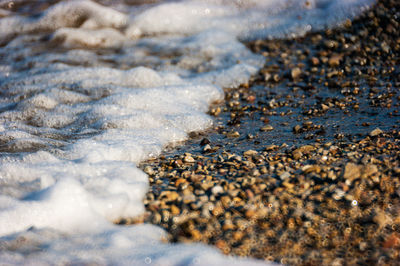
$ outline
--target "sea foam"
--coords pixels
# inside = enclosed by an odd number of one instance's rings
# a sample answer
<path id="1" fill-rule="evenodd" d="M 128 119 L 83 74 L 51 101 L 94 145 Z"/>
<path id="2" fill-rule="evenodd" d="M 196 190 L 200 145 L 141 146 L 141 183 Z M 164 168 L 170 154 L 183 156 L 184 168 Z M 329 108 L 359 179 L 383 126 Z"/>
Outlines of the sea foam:
<path id="1" fill-rule="evenodd" d="M 128 5 L 116 0 L 109 7 L 90 1 L 64 1 L 54 4 L 34 15 L 0 9 L 0 91 L 0 262 L 7 264 L 71 264 L 75 263 L 182 265 L 260 264 L 264 262 L 225 257 L 213 248 L 202 245 L 166 244 L 161 241 L 167 234 L 161 229 L 153 225 L 118 226 L 111 223 L 120 219 L 138 216 L 144 213 L 143 198 L 148 188 L 147 175 L 136 167 L 139 162 L 159 155 L 165 147 L 185 140 L 190 132 L 203 130 L 212 126 L 213 121 L 206 113 L 211 103 L 223 100 L 223 88 L 233 88 L 248 81 L 263 66 L 265 58 L 250 51 L 242 42 L 259 38 L 284 38 L 302 35 L 309 31 L 340 25 L 344 20 L 353 18 L 374 2 L 370 0 L 231 1 L 227 0 L 185 1 L 141 1 L 142 5 Z M 20 5 L 33 3 L 20 0 Z"/>

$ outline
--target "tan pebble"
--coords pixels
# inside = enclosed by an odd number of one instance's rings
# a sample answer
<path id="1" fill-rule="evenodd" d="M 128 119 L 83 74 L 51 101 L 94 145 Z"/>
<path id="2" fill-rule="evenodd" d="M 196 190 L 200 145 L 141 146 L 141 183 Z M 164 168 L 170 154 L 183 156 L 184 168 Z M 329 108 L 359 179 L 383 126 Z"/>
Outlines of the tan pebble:
<path id="1" fill-rule="evenodd" d="M 343 177 L 344 178 L 347 180 L 351 181 L 350 182 L 360 177 L 361 175 L 361 166 L 358 165 L 353 163 L 347 163 L 344 170 Z"/>
<path id="2" fill-rule="evenodd" d="M 180 214 L 180 210 L 177 206 L 173 205 L 171 205 L 170 210 L 171 210 L 171 214 L 175 216 L 175 215 L 179 215 Z"/>
<path id="3" fill-rule="evenodd" d="M 370 164 L 366 165 L 363 169 L 363 175 L 365 175 L 367 177 L 371 176 L 377 173 L 378 171 L 378 167 L 375 165 L 373 164 Z"/>
<path id="4" fill-rule="evenodd" d="M 256 214 L 256 212 L 254 210 L 250 209 L 246 211 L 245 214 L 246 218 L 251 219 L 255 218 Z"/>
<path id="5" fill-rule="evenodd" d="M 282 185 L 288 189 L 293 189 L 294 188 L 294 184 L 291 183 L 287 181 L 285 181 L 281 184 L 284 184 Z M 290 190 L 291 194 L 293 191 Z"/>
<path id="6" fill-rule="evenodd" d="M 302 152 L 297 149 L 292 152 L 293 159 L 298 160 L 302 157 L 303 153 L 302 155 Z"/>
<path id="7" fill-rule="evenodd" d="M 297 125 L 293 127 L 293 132 L 295 133 L 299 133 L 301 129 L 301 126 L 299 125 Z"/>
<path id="8" fill-rule="evenodd" d="M 210 112 L 212 115 L 217 116 L 221 113 L 221 108 L 219 107 L 215 108 L 212 108 Z"/>
<path id="9" fill-rule="evenodd" d="M 191 230 L 190 230 L 189 234 L 190 233 L 192 237 L 192 239 L 196 241 L 201 240 L 202 236 L 201 232 L 199 230 L 195 229 Z"/>
<path id="10" fill-rule="evenodd" d="M 221 250 L 224 254 L 228 254 L 230 250 L 229 246 L 228 245 L 225 240 L 220 239 L 218 240 L 217 240 L 215 245 L 216 245 L 217 248 Z"/>
<path id="11" fill-rule="evenodd" d="M 314 66 L 319 64 L 320 63 L 318 58 L 316 57 L 312 57 L 311 60 L 311 62 Z"/>
<path id="12" fill-rule="evenodd" d="M 239 197 L 237 196 L 233 198 L 233 203 L 234 201 L 235 206 L 242 206 L 243 204 L 243 200 Z"/>
<path id="13" fill-rule="evenodd" d="M 239 194 L 240 190 L 241 189 L 235 189 L 233 190 L 229 190 L 228 193 L 231 197 L 235 197 Z"/>
<path id="14" fill-rule="evenodd" d="M 231 220 L 225 220 L 223 225 L 222 228 L 225 231 L 229 230 L 233 230 L 235 229 L 235 225 L 233 224 Z"/>
<path id="15" fill-rule="evenodd" d="M 207 182 L 202 182 L 200 186 L 204 191 L 206 191 L 211 187 L 214 185 L 210 182 L 205 181 Z"/>
<path id="16" fill-rule="evenodd" d="M 339 54 L 334 54 L 329 58 L 328 62 L 329 66 L 334 67 L 335 67 L 339 66 L 341 61 L 343 57 L 343 55 Z"/>
<path id="17" fill-rule="evenodd" d="M 373 223 L 374 221 L 377 225 L 378 223 L 379 228 L 382 228 L 389 224 L 391 224 L 393 222 L 391 218 L 384 212 L 386 211 L 381 210 L 377 209 L 379 210 L 376 210 L 376 213 L 373 218 Z"/>
<path id="18" fill-rule="evenodd" d="M 283 173 L 279 175 L 280 179 L 283 180 L 287 179 L 291 176 L 289 172 L 285 171 L 287 172 L 283 172 Z"/>
<path id="19" fill-rule="evenodd" d="M 297 67 L 293 68 L 291 71 L 291 75 L 292 79 L 298 79 L 302 73 L 301 69 Z"/>
<path id="20" fill-rule="evenodd" d="M 254 194 L 252 190 L 248 189 L 247 188 L 245 192 L 248 199 L 250 199 L 254 198 Z"/>
<path id="21" fill-rule="evenodd" d="M 236 131 L 232 131 L 234 132 L 229 132 L 225 135 L 229 138 L 236 138 L 240 137 L 240 133 Z"/>
<path id="22" fill-rule="evenodd" d="M 243 155 L 249 157 L 253 156 L 258 155 L 258 152 L 254 150 L 248 150 L 244 152 Z"/>
<path id="23" fill-rule="evenodd" d="M 243 238 L 244 234 L 242 231 L 235 231 L 232 236 L 234 241 L 239 241 Z"/>
<path id="24" fill-rule="evenodd" d="M 372 137 L 373 137 L 377 136 L 383 133 L 383 131 L 381 129 L 377 128 L 375 129 L 368 134 Z"/>
<path id="25" fill-rule="evenodd" d="M 257 169 L 253 169 L 251 173 L 252 176 L 260 176 L 261 175 L 259 170 Z"/>
<path id="26" fill-rule="evenodd" d="M 182 160 L 178 159 L 179 160 L 175 160 L 173 163 L 174 166 L 177 167 L 181 167 L 183 164 Z"/>
<path id="27" fill-rule="evenodd" d="M 271 151 L 276 150 L 280 147 L 276 145 L 271 144 L 273 145 L 270 145 L 266 146 L 265 150 L 267 151 Z"/>
<path id="28" fill-rule="evenodd" d="M 263 127 L 259 130 L 264 131 L 271 131 L 275 128 L 274 127 L 270 125 L 267 125 Z"/>
<path id="29" fill-rule="evenodd" d="M 144 172 L 149 175 L 151 176 L 152 175 L 155 173 L 152 167 L 151 166 L 147 166 L 144 168 Z"/>
<path id="30" fill-rule="evenodd" d="M 324 104 L 321 104 L 321 107 L 323 111 L 327 111 L 329 108 L 330 107 Z"/>
<path id="31" fill-rule="evenodd" d="M 222 197 L 221 198 L 221 202 L 224 207 L 227 208 L 230 206 L 231 202 L 231 200 L 229 196 L 224 196 Z"/>
<path id="32" fill-rule="evenodd" d="M 215 186 L 211 189 L 211 192 L 215 195 L 217 195 L 223 193 L 224 191 L 223 187 L 219 185 Z"/>
<path id="33" fill-rule="evenodd" d="M 307 228 L 307 234 L 311 236 L 317 235 L 317 231 L 312 227 L 311 226 Z"/>
<path id="34" fill-rule="evenodd" d="M 190 177 L 190 181 L 195 183 L 200 181 L 204 179 L 205 177 L 204 175 L 192 174 Z"/>
<path id="35" fill-rule="evenodd" d="M 184 162 L 187 163 L 194 163 L 195 161 L 195 159 L 189 154 L 187 154 L 184 158 Z"/>
<path id="36" fill-rule="evenodd" d="M 301 147 L 297 149 L 304 154 L 308 154 L 313 151 L 317 149 L 314 146 L 310 145 L 303 145 L 305 146 L 301 146 Z"/>
<path id="37" fill-rule="evenodd" d="M 184 203 L 186 204 L 196 201 L 196 199 L 195 195 L 191 194 L 187 194 L 189 195 L 184 195 L 183 198 L 182 197 Z"/>
<path id="38" fill-rule="evenodd" d="M 206 144 L 203 149 L 203 152 L 206 152 L 212 150 L 211 146 L 208 144 Z"/>
<path id="39" fill-rule="evenodd" d="M 308 173 L 312 173 L 312 172 L 316 173 L 320 173 L 321 171 L 321 167 L 317 165 L 304 165 L 306 166 L 302 167 L 302 171 L 307 174 Z"/>
<path id="40" fill-rule="evenodd" d="M 216 206 L 211 210 L 213 211 L 211 211 L 214 216 L 218 216 L 222 214 L 223 214 L 224 211 L 222 207 L 218 206 Z"/>
<path id="41" fill-rule="evenodd" d="M 287 227 L 291 230 L 295 229 L 295 225 L 296 226 L 294 218 L 289 218 L 287 223 Z"/>
<path id="42" fill-rule="evenodd" d="M 162 193 L 161 191 L 160 198 L 165 198 L 167 202 L 172 201 L 176 201 L 174 200 L 178 199 L 179 195 L 177 192 L 173 191 L 163 191 Z"/>
<path id="43" fill-rule="evenodd" d="M 270 229 L 268 231 L 267 229 L 266 236 L 269 238 L 275 238 L 276 236 L 276 232 L 274 230 Z"/>
<path id="44" fill-rule="evenodd" d="M 187 180 L 183 178 L 178 178 L 180 179 L 177 179 L 175 183 L 175 187 L 177 187 L 181 184 L 187 183 Z"/>

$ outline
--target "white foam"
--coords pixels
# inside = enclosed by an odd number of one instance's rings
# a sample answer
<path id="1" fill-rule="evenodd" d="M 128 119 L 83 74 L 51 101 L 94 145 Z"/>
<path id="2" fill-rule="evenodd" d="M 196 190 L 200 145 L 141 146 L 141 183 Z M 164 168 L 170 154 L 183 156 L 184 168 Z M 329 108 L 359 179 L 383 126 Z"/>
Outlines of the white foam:
<path id="1" fill-rule="evenodd" d="M 61 1 L 35 16 L 25 16 L 17 13 L 0 11 L 0 85 L 2 92 L 0 103 L 0 260 L 4 264 L 75 264 L 80 263 L 182 265 L 258 264 L 258 261 L 224 257 L 213 248 L 202 245 L 173 245 L 162 243 L 165 232 L 158 227 L 147 225 L 124 227 L 111 224 L 116 220 L 141 215 L 144 211 L 142 200 L 148 188 L 147 176 L 135 166 L 147 158 L 159 155 L 165 146 L 185 140 L 191 131 L 200 131 L 212 126 L 213 121 L 206 113 L 211 102 L 223 100 L 223 88 L 235 87 L 248 82 L 264 63 L 264 58 L 251 52 L 239 39 L 290 37 L 303 34 L 310 30 L 337 25 L 361 12 L 372 0 L 257 1 L 253 0 L 161 1 L 156 4 L 129 6 L 115 0 L 118 10 L 88 1 Z"/>

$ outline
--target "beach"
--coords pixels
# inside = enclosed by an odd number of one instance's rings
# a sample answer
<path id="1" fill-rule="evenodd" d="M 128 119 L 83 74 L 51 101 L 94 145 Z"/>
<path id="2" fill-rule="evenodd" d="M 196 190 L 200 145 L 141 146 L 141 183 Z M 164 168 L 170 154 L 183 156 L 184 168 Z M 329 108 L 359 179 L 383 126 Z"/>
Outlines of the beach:
<path id="1" fill-rule="evenodd" d="M 84 265 L 271 265 L 275 263 L 287 265 L 344 265 L 365 264 L 396 265 L 399 260 L 400 244 L 399 85 L 399 27 L 400 5 L 394 0 L 337 0 L 261 1 L 199 0 L 177 1 L 130 0 L 12 1 L 4 0 L 0 5 L 0 263 L 32 265 L 76 264 Z"/>
<path id="2" fill-rule="evenodd" d="M 225 90 L 225 101 L 212 107 L 210 113 L 216 120 L 214 128 L 204 132 L 192 134 L 192 138 L 182 146 L 171 148 L 160 157 L 141 164 L 141 168 L 150 176 L 150 190 L 145 199 L 146 213 L 142 220 L 161 226 L 167 230 L 172 242 L 200 242 L 214 245 L 226 254 L 264 259 L 290 265 L 344 265 L 367 264 L 396 265 L 399 260 L 400 245 L 399 90 L 399 40 L 398 24 L 399 4 L 394 1 L 379 1 L 372 9 L 355 21 L 346 23 L 342 28 L 308 34 L 304 37 L 286 40 L 259 40 L 247 44 L 252 50 L 266 57 L 265 67 L 249 82 L 237 88 Z M 120 221 L 126 223 L 139 221 Z"/>

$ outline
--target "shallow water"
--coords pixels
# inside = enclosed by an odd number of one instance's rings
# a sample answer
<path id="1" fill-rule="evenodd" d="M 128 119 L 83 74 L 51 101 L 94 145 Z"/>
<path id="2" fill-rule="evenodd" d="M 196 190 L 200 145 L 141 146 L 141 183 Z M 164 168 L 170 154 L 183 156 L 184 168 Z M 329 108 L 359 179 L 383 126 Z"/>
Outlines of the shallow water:
<path id="1" fill-rule="evenodd" d="M 259 38 L 281 38 L 302 35 L 309 31 L 340 25 L 346 19 L 351 19 L 368 7 L 373 1 L 366 0 L 306 1 L 236 1 L 210 0 L 206 1 L 100 1 L 100 4 L 89 1 L 57 1 L 0 1 L 0 88 L 0 183 L 0 232 L 2 244 L 1 260 L 11 263 L 51 263 L 56 258 L 62 263 L 94 262 L 99 264 L 116 263 L 197 264 L 217 264 L 229 259 L 207 246 L 171 245 L 160 243 L 165 233 L 158 227 L 147 225 L 124 227 L 113 225 L 113 221 L 142 214 L 144 210 L 142 200 L 148 188 L 147 176 L 135 166 L 147 158 L 157 156 L 166 146 L 185 140 L 190 132 L 204 130 L 212 126 L 213 120 L 206 113 L 211 103 L 223 100 L 223 88 L 234 88 L 248 81 L 263 66 L 265 58 L 250 51 L 242 42 Z M 247 263 L 234 259 L 238 263 Z"/>

